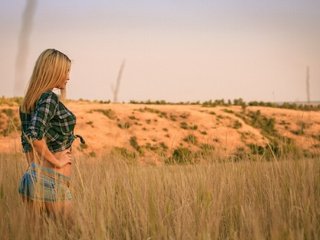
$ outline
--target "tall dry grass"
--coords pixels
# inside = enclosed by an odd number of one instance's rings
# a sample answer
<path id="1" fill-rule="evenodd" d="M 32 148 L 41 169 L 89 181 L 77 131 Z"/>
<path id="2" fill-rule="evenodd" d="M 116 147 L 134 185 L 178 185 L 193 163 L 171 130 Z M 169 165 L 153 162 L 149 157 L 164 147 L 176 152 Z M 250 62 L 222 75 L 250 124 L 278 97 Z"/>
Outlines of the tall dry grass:
<path id="1" fill-rule="evenodd" d="M 22 202 L 17 191 L 18 182 L 26 167 L 26 163 L 21 155 L 0 155 L 0 239 L 320 239 L 320 160 L 294 159 L 280 161 L 262 162 L 243 161 L 238 163 L 226 162 L 213 162 L 206 164 L 191 165 L 153 166 L 129 165 L 115 157 L 107 156 L 93 163 L 78 157 L 71 188 L 74 195 L 74 223 L 72 227 L 44 216 L 40 217 L 35 221 L 30 221 L 26 207 Z"/>

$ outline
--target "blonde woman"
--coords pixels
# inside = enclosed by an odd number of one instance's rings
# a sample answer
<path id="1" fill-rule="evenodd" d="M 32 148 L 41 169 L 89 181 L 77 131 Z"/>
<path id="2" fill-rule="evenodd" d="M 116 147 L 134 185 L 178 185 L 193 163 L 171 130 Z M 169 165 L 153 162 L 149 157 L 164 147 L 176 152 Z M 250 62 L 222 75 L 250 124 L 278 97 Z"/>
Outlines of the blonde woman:
<path id="1" fill-rule="evenodd" d="M 78 135 L 74 135 L 74 129 L 76 122 L 76 118 L 74 114 L 66 108 L 59 98 L 52 90 L 55 88 L 60 89 L 62 95 L 68 81 L 71 64 L 70 60 L 66 55 L 59 51 L 54 49 L 47 49 L 41 53 L 37 60 L 24 98 L 20 108 L 21 131 L 22 129 L 21 139 L 22 145 L 29 167 L 22 177 L 19 188 L 19 192 L 26 201 L 32 205 L 43 203 L 44 207 L 49 213 L 60 214 L 65 214 L 70 211 L 72 195 L 69 188 L 70 180 L 72 159 L 71 154 L 71 147 L 73 142 Z"/>

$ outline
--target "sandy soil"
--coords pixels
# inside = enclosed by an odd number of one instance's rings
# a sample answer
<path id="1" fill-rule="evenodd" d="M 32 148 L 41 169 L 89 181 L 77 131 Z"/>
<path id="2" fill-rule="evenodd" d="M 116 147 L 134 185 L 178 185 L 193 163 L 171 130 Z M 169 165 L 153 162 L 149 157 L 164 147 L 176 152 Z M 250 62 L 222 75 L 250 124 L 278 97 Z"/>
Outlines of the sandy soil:
<path id="1" fill-rule="evenodd" d="M 137 143 L 143 150 L 143 156 L 146 160 L 158 157 L 161 148 L 165 154 L 169 156 L 173 150 L 179 147 L 185 147 L 195 151 L 199 150 L 203 144 L 211 145 L 215 150 L 223 155 L 232 155 L 240 148 L 247 149 L 247 144 L 253 144 L 263 146 L 268 143 L 268 139 L 263 135 L 262 131 L 244 122 L 236 113 L 241 113 L 242 109 L 238 106 L 209 108 L 193 105 L 154 105 L 132 104 L 105 104 L 82 101 L 70 101 L 65 104 L 77 117 L 77 125 L 74 133 L 84 136 L 87 146 L 81 147 L 78 140 L 74 143 L 76 154 L 84 154 L 93 158 L 110 151 L 116 147 L 125 148 L 132 152 L 136 151 L 129 142 L 134 136 Z M 246 111 L 260 111 L 263 116 L 275 119 L 275 127 L 279 134 L 293 139 L 299 147 L 319 153 L 320 139 L 320 112 L 311 112 L 262 107 L 247 107 Z M 19 131 L 13 130 L 6 136 L 0 135 L 0 152 L 5 153 L 21 151 Z M 12 109 L 15 118 L 18 118 L 18 106 L 12 106 L 0 105 L 0 131 L 4 132 L 13 121 L 2 111 L 6 109 Z M 166 150 L 160 147 L 165 145 Z"/>

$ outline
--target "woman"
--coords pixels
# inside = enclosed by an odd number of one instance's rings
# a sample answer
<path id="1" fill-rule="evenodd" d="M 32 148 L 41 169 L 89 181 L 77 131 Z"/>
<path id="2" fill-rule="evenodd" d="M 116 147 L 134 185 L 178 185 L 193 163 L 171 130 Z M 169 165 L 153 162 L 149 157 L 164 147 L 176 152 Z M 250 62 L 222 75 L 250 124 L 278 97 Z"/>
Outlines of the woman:
<path id="1" fill-rule="evenodd" d="M 26 201 L 32 205 L 43 203 L 46 209 L 49 213 L 59 214 L 66 214 L 70 211 L 72 195 L 69 188 L 72 158 L 71 157 L 71 146 L 75 138 L 74 129 L 76 122 L 76 118 L 74 114 L 65 107 L 58 97 L 52 90 L 55 88 L 60 89 L 62 94 L 65 89 L 69 76 L 71 61 L 66 55 L 55 49 L 48 49 L 43 51 L 37 60 L 24 98 L 20 108 L 20 118 L 22 126 L 21 142 L 29 165 L 28 169 L 23 176 L 19 188 L 19 192 Z"/>

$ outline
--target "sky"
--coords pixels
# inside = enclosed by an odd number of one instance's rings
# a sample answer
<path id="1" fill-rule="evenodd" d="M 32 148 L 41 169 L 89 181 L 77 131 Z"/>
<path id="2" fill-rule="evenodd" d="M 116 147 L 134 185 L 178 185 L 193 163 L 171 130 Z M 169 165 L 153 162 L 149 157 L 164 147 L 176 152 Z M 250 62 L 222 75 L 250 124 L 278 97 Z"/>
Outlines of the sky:
<path id="1" fill-rule="evenodd" d="M 307 101 L 306 78 L 306 67 L 310 68 L 310 97 L 312 101 L 320 101 L 320 1 L 316 0 L 188 0 L 116 0 L 105 1 L 101 0 L 58 0 L 52 1 L 38 0 L 28 34 L 29 40 L 21 45 L 21 31 L 26 0 L 0 0 L 0 74 L 0 96 L 23 96 L 25 90 L 15 91 L 15 80 L 18 75 L 24 90 L 26 87 L 35 62 L 40 53 L 47 48 L 55 48 L 67 54 L 72 60 L 71 77 L 67 88 L 68 98 L 75 99 L 108 100 L 113 98 L 112 89 L 115 85 L 120 66 L 125 61 L 118 96 L 119 101 L 167 100 L 172 102 L 189 101 L 203 101 L 213 99 L 231 99 L 242 98 L 246 101 Z M 17 62 L 22 59 L 19 54 L 19 44 L 25 52 L 24 68 L 17 68 Z"/>

